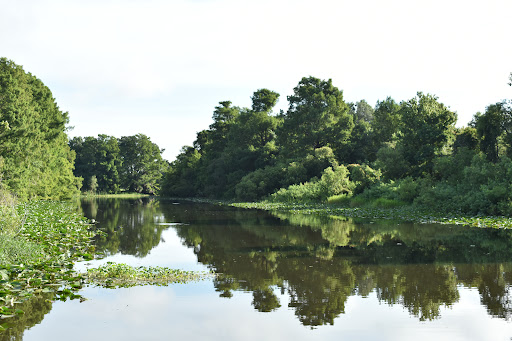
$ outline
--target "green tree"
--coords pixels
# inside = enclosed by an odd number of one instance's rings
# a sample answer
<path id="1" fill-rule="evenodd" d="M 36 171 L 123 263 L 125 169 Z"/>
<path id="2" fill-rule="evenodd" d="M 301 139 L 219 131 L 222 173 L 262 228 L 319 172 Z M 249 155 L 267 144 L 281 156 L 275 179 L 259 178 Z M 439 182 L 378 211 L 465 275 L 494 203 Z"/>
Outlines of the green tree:
<path id="1" fill-rule="evenodd" d="M 484 114 L 477 113 L 473 119 L 473 123 L 480 141 L 480 150 L 485 153 L 487 160 L 494 163 L 498 161 L 500 157 L 500 139 L 504 143 L 507 148 L 507 153 L 512 157 L 512 113 L 506 102 L 502 101 L 488 106 Z"/>
<path id="2" fill-rule="evenodd" d="M 121 169 L 121 181 L 124 188 L 129 191 L 134 192 L 150 194 L 156 194 L 160 187 L 159 183 L 166 164 L 161 155 L 163 151 L 144 134 L 139 134 L 132 136 L 124 136 L 119 139 L 120 154 L 123 166 Z"/>
<path id="3" fill-rule="evenodd" d="M 464 127 L 456 131 L 456 135 L 455 140 L 453 146 L 453 150 L 456 154 L 461 148 L 465 148 L 471 150 L 477 150 L 479 145 L 479 141 L 477 131 L 474 127 Z"/>
<path id="4" fill-rule="evenodd" d="M 268 89 L 260 89 L 255 92 L 251 98 L 252 100 L 252 110 L 255 112 L 270 112 L 275 105 L 276 105 L 280 95 L 277 93 Z"/>
<path id="5" fill-rule="evenodd" d="M 190 197 L 197 196 L 202 194 L 197 189 L 198 168 L 201 155 L 197 149 L 189 146 L 184 146 L 176 159 L 171 163 L 169 168 L 165 171 L 162 179 L 161 194 L 165 196 L 176 197 Z"/>
<path id="6" fill-rule="evenodd" d="M 371 122 L 373 119 L 374 115 L 374 111 L 375 111 L 371 105 L 369 105 L 364 99 L 359 101 L 356 105 L 356 109 L 354 114 L 355 118 L 355 122 L 361 120 L 367 122 Z"/>
<path id="7" fill-rule="evenodd" d="M 372 133 L 373 156 L 386 143 L 396 140 L 396 136 L 399 130 L 401 119 L 399 110 L 401 106 L 395 102 L 391 97 L 387 97 L 386 100 L 377 102 L 375 110 L 373 114 L 373 119 L 371 123 Z"/>
<path id="8" fill-rule="evenodd" d="M 312 77 L 304 77 L 294 89 L 293 95 L 288 96 L 289 106 L 288 110 L 284 115 L 283 125 L 279 132 L 278 140 L 285 156 L 289 158 L 305 156 L 318 148 L 329 146 L 338 151 L 343 145 L 347 143 L 354 124 L 347 105 L 343 99 L 343 93 L 332 85 L 332 79 L 327 81 Z"/>
<path id="9" fill-rule="evenodd" d="M 24 71 L 22 67 L 4 58 L 0 58 L 0 155 L 4 160 L 4 165 L 0 171 L 3 175 L 3 183 L 21 199 L 35 198 L 68 198 L 76 194 L 81 185 L 81 180 L 73 175 L 73 171 L 75 155 L 67 145 L 66 125 L 69 121 L 67 113 L 60 110 L 55 101 L 50 90 L 38 78 Z"/>
<path id="10" fill-rule="evenodd" d="M 91 136 L 85 137 L 75 137 L 69 141 L 70 148 L 75 151 L 76 155 L 75 170 L 75 175 L 81 177 L 87 181 L 91 180 L 93 176 L 97 178 L 97 191 L 104 193 L 119 193 L 121 186 L 120 171 L 122 162 L 121 160 L 119 144 L 116 137 L 101 134 L 96 138 Z M 89 190 L 90 182 L 85 185 L 83 190 Z"/>
<path id="11" fill-rule="evenodd" d="M 441 103 L 437 101 L 438 98 L 432 95 L 419 92 L 416 97 L 408 101 L 402 103 L 399 113 L 402 121 L 401 127 L 399 144 L 402 148 L 404 159 L 411 165 L 413 174 L 418 175 L 431 172 L 434 158 L 441 151 L 448 139 L 448 134 L 453 125 L 456 121 L 456 114 L 450 111 Z"/>

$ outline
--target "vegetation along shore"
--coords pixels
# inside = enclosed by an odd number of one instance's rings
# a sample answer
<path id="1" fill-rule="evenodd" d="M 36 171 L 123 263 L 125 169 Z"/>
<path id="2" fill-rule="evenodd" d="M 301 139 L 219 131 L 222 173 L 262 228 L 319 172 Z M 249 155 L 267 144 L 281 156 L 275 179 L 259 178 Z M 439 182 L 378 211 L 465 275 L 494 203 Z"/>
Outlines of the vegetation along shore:
<path id="1" fill-rule="evenodd" d="M 287 111 L 273 112 L 280 95 L 268 88 L 254 91 L 251 108 L 234 107 L 230 101 L 222 101 L 215 107 L 210 127 L 199 132 L 192 146 L 186 146 L 172 163 L 161 158 L 163 150 L 142 133 L 118 138 L 108 135 L 68 138 L 69 114 L 60 110 L 49 88 L 39 79 L 8 59 L 0 57 L 0 319 L 24 313 L 16 306 L 25 299 L 42 294 L 49 295 L 49 300 L 79 298 L 77 292 L 86 282 L 117 286 L 190 280 L 201 276 L 163 268 L 136 269 L 114 264 L 81 275 L 73 271 L 73 262 L 94 258 L 93 238 L 99 233 L 67 200 L 82 194 L 91 196 L 130 193 L 168 197 L 191 197 L 212 198 L 241 202 L 260 200 L 260 204 L 237 204 L 246 207 L 369 218 L 392 218 L 506 228 L 511 226 L 512 206 L 512 107 L 510 99 L 490 104 L 483 113 L 475 113 L 472 121 L 466 127 L 456 127 L 457 115 L 433 95 L 420 92 L 413 98 L 399 102 L 389 97 L 372 106 L 363 99 L 354 103 L 345 102 L 342 91 L 329 80 L 322 80 L 311 76 L 302 78 L 287 99 L 289 104 Z"/>

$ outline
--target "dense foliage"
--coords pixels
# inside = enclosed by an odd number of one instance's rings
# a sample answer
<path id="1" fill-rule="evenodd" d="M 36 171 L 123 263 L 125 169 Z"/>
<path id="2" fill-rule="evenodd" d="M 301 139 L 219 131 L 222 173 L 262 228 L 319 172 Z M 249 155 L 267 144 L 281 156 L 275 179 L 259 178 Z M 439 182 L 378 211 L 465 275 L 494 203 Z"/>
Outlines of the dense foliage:
<path id="1" fill-rule="evenodd" d="M 84 179 L 83 191 L 91 193 L 117 193 L 125 191 L 149 194 L 155 194 L 159 189 L 159 181 L 167 164 L 162 158 L 162 150 L 146 136 L 142 134 L 131 136 L 125 136 L 118 138 L 101 134 L 96 138 L 91 136 L 87 137 L 75 137 L 69 141 L 69 145 L 76 154 L 76 162 L 75 175 Z"/>
<path id="2" fill-rule="evenodd" d="M 512 215 L 512 108 L 510 100 L 489 105 L 484 113 L 476 113 L 467 127 L 455 128 L 457 116 L 434 96 L 418 92 L 414 98 L 398 103 L 389 97 L 372 107 L 364 100 L 354 103 L 345 102 L 341 91 L 329 81 L 308 77 L 302 79 L 288 98 L 289 106 L 287 112 L 273 113 L 272 109 L 279 98 L 278 94 L 265 88 L 254 92 L 252 108 L 233 107 L 229 101 L 220 102 L 213 114 L 214 123 L 206 130 L 199 132 L 193 146 L 185 146 L 164 176 L 162 183 L 162 194 L 167 196 L 224 198 L 248 201 L 263 199 L 282 202 L 338 202 L 354 206 L 372 203 L 377 200 L 390 206 L 409 204 L 445 212 L 456 212 L 473 214 Z"/>
<path id="3" fill-rule="evenodd" d="M 6 188 L 22 199 L 35 198 L 68 198 L 77 193 L 81 185 L 79 178 L 73 176 L 73 170 L 75 154 L 71 151 L 67 143 L 66 126 L 68 122 L 68 113 L 60 111 L 50 90 L 37 78 L 31 74 L 24 71 L 22 67 L 4 58 L 0 58 L 0 178 Z"/>

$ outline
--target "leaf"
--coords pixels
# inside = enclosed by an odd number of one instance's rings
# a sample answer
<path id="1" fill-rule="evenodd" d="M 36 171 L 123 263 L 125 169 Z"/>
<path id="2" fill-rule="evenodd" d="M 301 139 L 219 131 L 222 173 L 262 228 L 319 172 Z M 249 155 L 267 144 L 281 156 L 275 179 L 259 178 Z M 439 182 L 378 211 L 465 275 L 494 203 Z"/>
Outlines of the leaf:
<path id="1" fill-rule="evenodd" d="M 7 270 L 0 270 L 0 279 L 3 280 L 9 280 L 9 274 Z"/>

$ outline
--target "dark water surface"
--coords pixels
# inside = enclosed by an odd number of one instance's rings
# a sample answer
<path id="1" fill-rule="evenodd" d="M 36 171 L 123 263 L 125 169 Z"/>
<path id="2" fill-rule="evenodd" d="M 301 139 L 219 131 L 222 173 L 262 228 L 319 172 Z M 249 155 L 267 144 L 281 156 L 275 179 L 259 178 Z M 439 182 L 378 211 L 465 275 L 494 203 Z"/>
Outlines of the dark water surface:
<path id="1" fill-rule="evenodd" d="M 512 340 L 512 231 L 476 229 L 452 226 L 402 223 L 387 221 L 358 221 L 351 219 L 263 212 L 202 204 L 149 199 L 139 200 L 97 199 L 80 202 L 86 216 L 99 222 L 97 226 L 107 231 L 107 236 L 97 241 L 97 250 L 107 257 L 87 264 L 78 264 L 80 269 L 110 261 L 139 265 L 156 265 L 191 270 L 212 270 L 220 275 L 214 279 L 195 283 L 165 286 L 147 286 L 118 289 L 87 287 L 81 293 L 88 301 L 48 302 L 43 297 L 27 302 L 26 314 L 5 340 L 338 340 L 491 340 Z"/>

